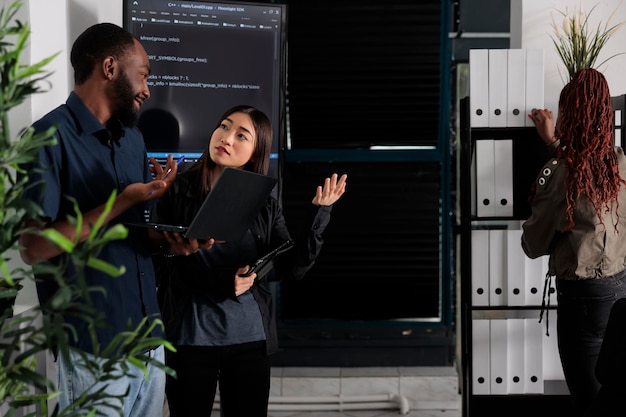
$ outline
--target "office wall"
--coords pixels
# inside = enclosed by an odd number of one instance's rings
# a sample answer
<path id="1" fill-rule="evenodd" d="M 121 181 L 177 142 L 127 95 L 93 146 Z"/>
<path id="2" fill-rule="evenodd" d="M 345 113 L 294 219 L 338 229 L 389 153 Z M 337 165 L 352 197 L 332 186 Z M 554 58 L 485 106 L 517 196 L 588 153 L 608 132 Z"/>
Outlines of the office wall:
<path id="1" fill-rule="evenodd" d="M 526 49 L 543 48 L 545 52 L 545 105 L 557 114 L 557 107 L 559 94 L 565 83 L 559 71 L 565 73 L 564 67 L 555 49 L 550 36 L 554 33 L 553 24 L 553 18 L 558 25 L 562 27 L 563 17 L 558 11 L 565 11 L 568 7 L 571 13 L 574 7 L 580 9 L 581 4 L 584 11 L 589 12 L 595 6 L 589 18 L 589 29 L 594 30 L 601 21 L 603 25 L 615 10 L 610 25 L 626 21 L 626 2 L 621 1 L 573 0 L 511 0 L 511 48 L 522 48 Z M 626 33 L 626 25 L 616 32 L 603 49 L 597 61 L 599 63 L 616 54 L 624 54 L 615 57 L 599 68 L 607 78 L 612 96 L 626 94 L 626 78 L 623 74 L 626 67 Z"/>
<path id="2" fill-rule="evenodd" d="M 95 23 L 106 21 L 122 25 L 122 0 L 107 1 L 97 0 L 23 0 L 28 6 L 29 17 L 32 29 L 31 42 L 31 59 L 33 63 L 59 50 L 61 53 L 48 68 L 55 72 L 50 79 L 53 89 L 47 93 L 34 96 L 32 100 L 32 118 L 36 120 L 56 105 L 64 102 L 73 85 L 71 66 L 69 62 L 69 52 L 74 39 L 85 29 Z"/>
<path id="3" fill-rule="evenodd" d="M 50 87 L 47 92 L 34 95 L 19 107 L 13 110 L 10 115 L 10 126 L 14 134 L 58 105 L 64 103 L 73 85 L 73 74 L 69 61 L 69 53 L 73 40 L 86 28 L 96 23 L 106 21 L 122 25 L 122 0 L 23 0 L 23 5 L 17 17 L 21 20 L 30 22 L 31 32 L 29 56 L 23 58 L 29 62 L 36 62 L 57 52 L 61 52 L 47 68 L 52 73 L 48 79 Z M 28 281 L 16 300 L 15 312 L 18 314 L 36 304 L 37 300 L 33 282 Z M 11 254 L 11 265 L 20 264 L 19 254 Z M 14 0 L 1 0 L 0 4 L 3 8 Z"/>

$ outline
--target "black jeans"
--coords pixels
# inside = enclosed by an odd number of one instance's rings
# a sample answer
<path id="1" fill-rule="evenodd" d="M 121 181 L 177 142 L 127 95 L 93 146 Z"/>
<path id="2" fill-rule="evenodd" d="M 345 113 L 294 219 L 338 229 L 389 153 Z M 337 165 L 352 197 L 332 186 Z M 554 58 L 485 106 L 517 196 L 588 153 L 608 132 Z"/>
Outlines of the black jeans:
<path id="1" fill-rule="evenodd" d="M 611 309 L 616 300 L 626 296 L 626 270 L 616 275 L 599 279 L 579 280 L 574 281 L 557 279 L 557 332 L 559 352 L 566 382 L 578 410 L 582 413 L 589 407 L 600 388 L 600 383 L 597 379 L 595 373 L 596 364 L 602 343 Z"/>
<path id="2" fill-rule="evenodd" d="M 601 417 L 624 416 L 626 408 L 625 400 L 626 396 L 626 381 L 624 377 L 626 373 L 626 297 L 616 301 L 612 308 L 602 346 L 598 359 L 596 369 L 596 375 L 602 385 L 593 405 L 589 408 L 585 417 Z"/>
<path id="3" fill-rule="evenodd" d="M 176 346 L 177 353 L 167 351 L 166 364 L 177 372 L 177 379 L 167 375 L 166 392 L 171 417 L 210 417 L 218 382 L 219 383 L 221 415 L 227 417 L 267 417 L 270 383 L 270 365 L 264 341 L 222 347 L 204 346 Z"/>

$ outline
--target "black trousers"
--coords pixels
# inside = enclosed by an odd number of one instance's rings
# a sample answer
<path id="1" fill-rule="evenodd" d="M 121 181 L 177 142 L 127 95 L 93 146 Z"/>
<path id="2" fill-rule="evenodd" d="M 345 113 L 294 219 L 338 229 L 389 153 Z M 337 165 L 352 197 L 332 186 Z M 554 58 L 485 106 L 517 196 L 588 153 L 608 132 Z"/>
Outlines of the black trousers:
<path id="1" fill-rule="evenodd" d="M 571 394 L 581 415 L 592 403 L 600 388 L 600 382 L 596 377 L 596 365 L 612 307 L 617 300 L 626 296 L 626 270 L 614 276 L 597 279 L 571 281 L 557 280 L 558 300 L 558 308 L 557 327 L 559 351 L 566 381 Z"/>
<path id="2" fill-rule="evenodd" d="M 601 417 L 622 416 L 626 415 L 626 383 L 625 379 L 626 371 L 626 298 L 620 298 L 612 307 L 602 345 L 596 366 L 596 376 L 602 385 L 593 403 L 585 417 Z"/>
<path id="3" fill-rule="evenodd" d="M 171 417 L 210 417 L 217 387 L 219 383 L 221 415 L 225 417 L 267 417 L 270 382 L 270 364 L 263 341 L 221 347 L 206 346 L 176 346 L 177 353 L 167 351 L 166 364 L 177 372 L 177 378 L 167 375 L 166 392 Z"/>

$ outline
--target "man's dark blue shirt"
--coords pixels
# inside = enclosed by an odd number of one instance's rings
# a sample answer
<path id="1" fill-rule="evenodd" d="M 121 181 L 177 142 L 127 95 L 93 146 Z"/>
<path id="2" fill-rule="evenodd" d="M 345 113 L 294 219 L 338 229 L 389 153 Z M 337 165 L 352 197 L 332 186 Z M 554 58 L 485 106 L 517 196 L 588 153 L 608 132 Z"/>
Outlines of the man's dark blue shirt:
<path id="1" fill-rule="evenodd" d="M 43 148 L 39 153 L 40 164 L 24 166 L 29 176 L 29 182 L 38 184 L 25 195 L 39 204 L 49 221 L 63 220 L 75 215 L 73 203 L 68 196 L 76 200 L 80 211 L 84 213 L 105 203 L 115 189 L 118 194 L 129 184 L 139 182 L 148 182 L 152 180 L 143 137 L 137 128 L 125 128 L 116 120 L 110 121 L 105 128 L 75 93 L 71 93 L 66 103 L 53 110 L 32 125 L 37 133 L 57 125 L 56 138 L 57 144 Z M 92 300 L 96 309 L 105 315 L 106 328 L 96 328 L 100 348 L 105 348 L 115 335 L 128 329 L 129 321 L 134 329 L 144 317 L 149 317 L 151 321 L 160 317 L 156 294 L 156 285 L 147 232 L 138 228 L 129 228 L 128 238 L 109 242 L 97 257 L 118 267 L 125 266 L 125 273 L 117 278 L 88 267 L 85 272 L 88 285 L 102 287 L 105 293 L 94 292 Z M 71 344 L 89 353 L 94 351 L 85 323 L 73 317 L 66 317 L 67 321 L 75 326 L 79 340 L 70 340 Z M 136 205 L 110 222 L 106 227 L 119 223 L 143 221 L 145 205 Z M 57 289 L 50 278 L 39 277 L 37 287 L 40 302 L 47 300 Z M 66 270 L 65 279 L 74 277 L 74 268 L 71 264 Z M 64 254 L 52 260 L 56 262 L 68 260 L 68 255 Z M 164 336 L 158 325 L 152 336 L 159 337 Z"/>

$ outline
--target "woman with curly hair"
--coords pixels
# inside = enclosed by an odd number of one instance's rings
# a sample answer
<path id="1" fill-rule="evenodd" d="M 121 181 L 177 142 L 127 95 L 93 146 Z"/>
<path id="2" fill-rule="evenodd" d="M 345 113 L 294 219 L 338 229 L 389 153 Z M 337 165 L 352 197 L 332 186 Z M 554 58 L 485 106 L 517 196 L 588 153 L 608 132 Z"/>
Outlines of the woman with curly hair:
<path id="1" fill-rule="evenodd" d="M 580 69 L 560 93 L 559 114 L 555 130 L 552 112 L 546 109 L 534 109 L 530 115 L 540 136 L 552 152 L 552 157 L 544 166 L 537 179 L 532 200 L 532 214 L 523 225 L 522 248 L 529 258 L 550 255 L 548 277 L 556 276 L 557 298 L 557 336 L 560 357 L 566 381 L 577 408 L 582 412 L 589 407 L 601 385 L 595 375 L 595 367 L 611 309 L 616 300 L 626 296 L 626 158 L 622 149 L 614 144 L 613 110 L 607 81 L 601 73 L 594 69 Z"/>

